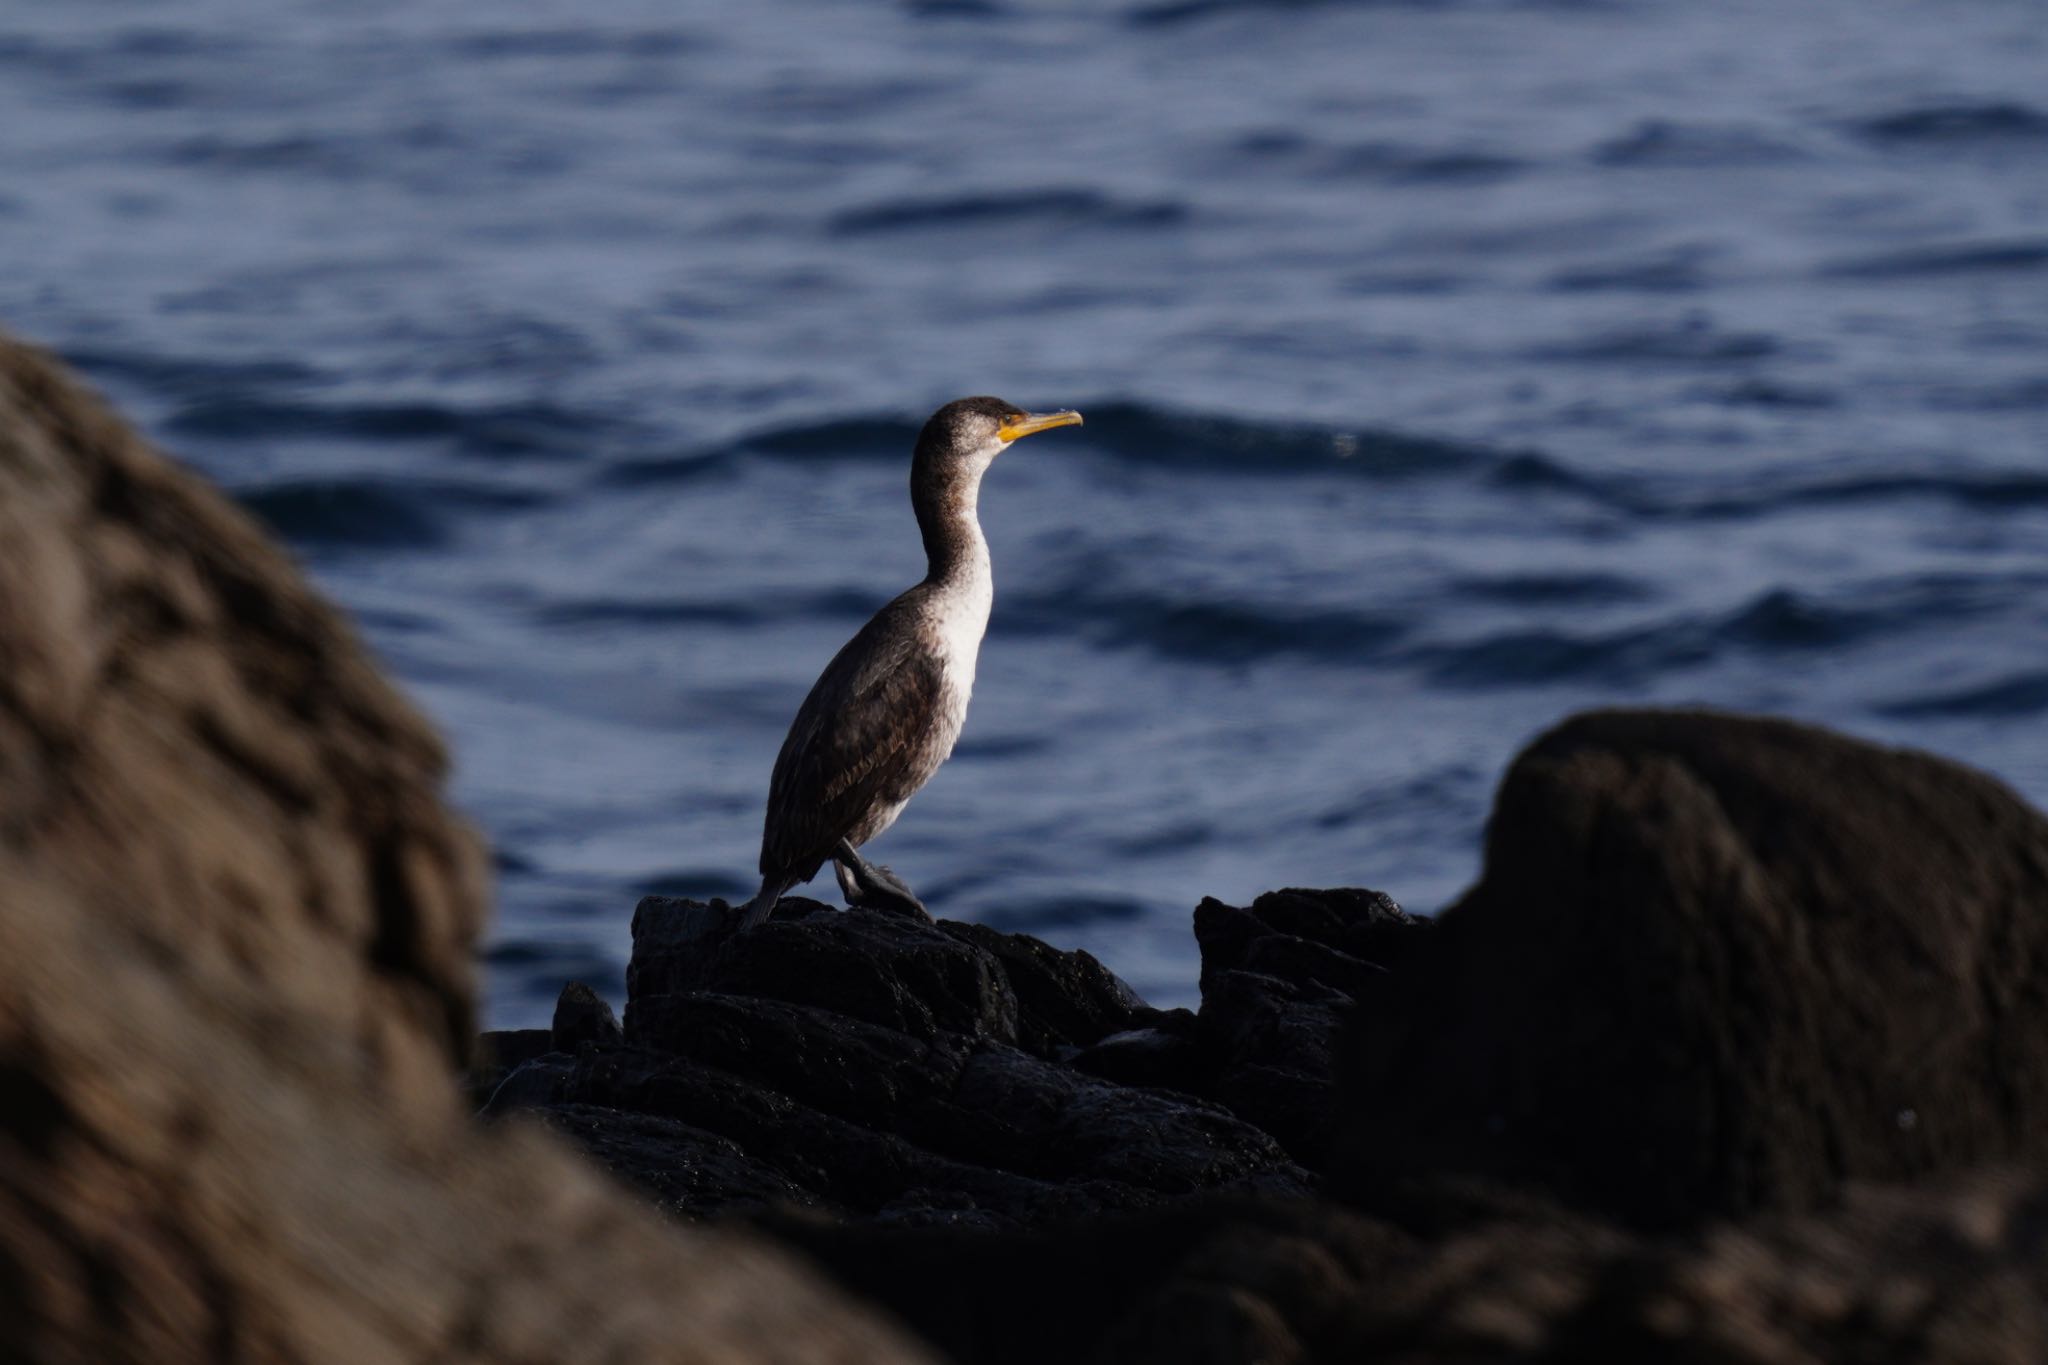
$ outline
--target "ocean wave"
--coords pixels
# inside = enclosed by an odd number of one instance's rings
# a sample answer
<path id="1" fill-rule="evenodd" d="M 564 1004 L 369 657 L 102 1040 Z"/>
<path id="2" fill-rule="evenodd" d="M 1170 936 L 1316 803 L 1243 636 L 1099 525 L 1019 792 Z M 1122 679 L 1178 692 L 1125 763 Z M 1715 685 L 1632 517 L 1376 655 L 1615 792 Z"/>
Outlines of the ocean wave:
<path id="1" fill-rule="evenodd" d="M 693 52 L 704 46 L 701 40 L 671 28 L 636 28 L 610 29 L 594 25 L 491 30 L 462 34 L 446 41 L 446 50 L 456 58 L 511 59 L 602 57 L 661 58 Z"/>
<path id="2" fill-rule="evenodd" d="M 1749 377 L 1742 380 L 1696 391 L 1704 398 L 1729 406 L 1787 409 L 1823 409 L 1841 407 L 1842 399 L 1838 393 L 1815 386 L 1789 383 L 1762 377 Z"/>
<path id="3" fill-rule="evenodd" d="M 1149 589 L 1106 592 L 1083 586 L 1005 596 L 993 622 L 998 634 L 1078 635 L 1100 649 L 1139 648 L 1178 660 L 1231 664 L 1281 659 L 1417 670 L 1433 684 L 1461 688 L 1515 687 L 1571 680 L 1634 681 L 1706 662 L 1727 650 L 1785 653 L 1846 648 L 2006 610 L 2027 583 L 2048 588 L 2048 576 L 1932 574 L 1871 581 L 1823 594 L 1789 586 L 1772 587 L 1723 612 L 1677 611 L 1604 629 L 1579 630 L 1553 624 L 1514 625 L 1455 641 L 1415 641 L 1413 636 L 1430 622 L 1462 620 L 1463 609 L 1434 597 L 1393 610 L 1325 605 L 1313 607 L 1187 598 Z M 1442 597 L 1548 610 L 1654 602 L 1661 590 L 1610 574 L 1530 574 L 1452 580 Z"/>
<path id="4" fill-rule="evenodd" d="M 369 477 L 296 480 L 235 490 L 236 501 L 287 540 L 300 546 L 421 549 L 442 547 L 454 537 L 450 514 L 464 510 L 498 512 L 526 509 L 546 501 L 539 495 L 448 480 L 407 482 Z"/>
<path id="5" fill-rule="evenodd" d="M 773 428 L 744 437 L 737 445 L 740 450 L 791 459 L 827 458 L 835 460 L 854 457 L 906 460 L 923 425 L 919 422 L 895 417 L 856 414 L 826 420 Z"/>
<path id="6" fill-rule="evenodd" d="M 639 882 L 634 889 L 640 894 L 701 898 L 722 897 L 736 904 L 758 891 L 758 878 L 751 879 L 729 868 L 691 867 L 658 873 Z"/>
<path id="7" fill-rule="evenodd" d="M 742 599 L 701 599 L 679 598 L 639 599 L 617 597 L 556 600 L 532 607 L 528 615 L 538 624 L 550 627 L 605 627 L 617 625 L 652 626 L 680 624 L 711 624 L 737 626 L 811 618 L 862 621 L 883 603 L 873 593 L 849 588 L 786 594 L 753 593 Z"/>
<path id="8" fill-rule="evenodd" d="M 1323 426 L 1262 421 L 1170 411 L 1139 403 L 1107 402 L 1086 408 L 1086 440 L 1120 460 L 1259 475 L 1343 472 L 1382 478 L 1418 477 L 1466 471 L 1501 458 L 1484 448 L 1381 429 L 1341 430 Z"/>
<path id="9" fill-rule="evenodd" d="M 1722 639 L 1766 650 L 1833 649 L 1878 639 L 1892 638 L 1926 627 L 2004 611 L 2020 584 L 2014 577 L 1943 574 L 1873 582 L 1829 597 L 1782 587 L 1769 590 L 1719 621 L 1716 633 Z"/>
<path id="10" fill-rule="evenodd" d="M 1432 684 L 1444 687 L 1471 688 L 1519 687 L 1593 678 L 1609 684 L 1638 681 L 1675 668 L 1703 663 L 1712 657 L 1716 647 L 1711 628 L 1691 619 L 1597 632 L 1575 632 L 1543 627 L 1495 632 L 1453 644 L 1423 646 L 1408 652 L 1400 661 L 1418 667 Z"/>
<path id="11" fill-rule="evenodd" d="M 1889 280 L 2009 271 L 2037 270 L 2048 266 L 2048 236 L 1988 241 L 1944 243 L 1858 257 L 1824 264 L 1817 273 L 1825 277 Z"/>
<path id="12" fill-rule="evenodd" d="M 934 18 L 983 18 L 1000 17 L 1013 13 L 1008 7 L 985 0 L 908 0 L 904 7 L 912 16 Z"/>
<path id="13" fill-rule="evenodd" d="M 1990 141 L 2031 140 L 2048 141 L 2048 114 L 2022 102 L 1997 100 L 1923 105 L 1870 117 L 1852 124 L 1852 130 L 1870 140 L 1883 143 L 1948 145 Z"/>
<path id="14" fill-rule="evenodd" d="M 1816 507 L 1917 499 L 1942 501 L 1989 511 L 2007 510 L 2048 504 L 2048 473 L 1987 470 L 1949 473 L 1900 472 L 1853 475 L 1777 483 L 1741 491 L 1676 497 L 1655 510 L 1664 515 L 1703 520 L 1745 519 L 1754 515 Z"/>
<path id="15" fill-rule="evenodd" d="M 1764 165 L 1805 159 L 1805 152 L 1792 142 L 1757 129 L 1736 126 L 1686 123 L 1662 119 L 1650 119 L 1638 123 L 1627 133 L 1595 146 L 1590 158 L 1599 165 L 1611 167 L 1668 167 L 1689 168 Z"/>
<path id="16" fill-rule="evenodd" d="M 1612 291 L 1617 292 L 1687 292 L 1700 290 L 1710 282 L 1705 265 L 1717 253 L 1711 248 L 1697 244 L 1687 244 L 1629 260 L 1625 259 L 1567 267 L 1552 274 L 1547 282 L 1549 289 L 1571 293 Z"/>
<path id="17" fill-rule="evenodd" d="M 1638 515 L 1655 515 L 1657 504 L 1624 479 L 1583 472 L 1561 461 L 1537 452 L 1522 452 L 1504 456 L 1487 472 L 1487 482 L 1494 487 L 1505 490 L 1568 493 L 1605 506 Z"/>
<path id="18" fill-rule="evenodd" d="M 1429 146 L 1391 141 L 1331 143 L 1288 129 L 1260 129 L 1240 135 L 1229 144 L 1222 157 L 1234 171 L 1261 173 L 1281 172 L 1300 179 L 1367 178 L 1394 184 L 1423 185 L 1492 184 L 1529 170 L 1531 163 L 1522 157 L 1485 147 Z"/>
<path id="19" fill-rule="evenodd" d="M 624 963 L 585 936 L 570 939 L 513 936 L 496 940 L 480 956 L 490 973 L 494 992 L 512 997 L 512 1001 L 543 1019 L 565 982 L 573 980 L 594 984 L 601 992 L 615 998 L 622 994 Z M 616 913 L 620 895 L 612 892 L 568 907 L 550 906 L 560 918 L 587 919 L 593 911 Z"/>
<path id="20" fill-rule="evenodd" d="M 1133 898 L 1082 893 L 1071 895 L 1011 898 L 977 911 L 975 919 L 990 927 L 1009 932 L 1041 932 L 1052 929 L 1067 929 L 1106 922 L 1135 922 L 1146 917 L 1151 909 L 1145 902 Z"/>
<path id="21" fill-rule="evenodd" d="M 182 138 L 164 147 L 160 155 L 172 165 L 225 172 L 261 175 L 283 172 L 315 175 L 338 180 L 356 179 L 378 172 L 385 156 L 375 147 L 304 133 L 258 136 L 214 133 Z"/>
<path id="22" fill-rule="evenodd" d="M 1339 473 L 1389 479 L 1467 472 L 1512 458 L 1477 446 L 1386 430 L 1357 430 L 1189 413 L 1131 401 L 1082 402 L 1085 428 L 1069 437 L 1117 461 L 1208 472 L 1256 475 Z M 710 464 L 753 455 L 792 460 L 905 462 L 922 425 L 916 421 L 886 415 L 851 414 L 755 431 L 716 449 L 617 465 L 613 474 L 632 480 L 697 476 Z"/>
<path id="23" fill-rule="evenodd" d="M 1166 657 L 1223 664 L 1288 656 L 1319 661 L 1363 662 L 1382 657 L 1407 633 L 1408 624 L 1395 615 L 1362 609 L 1285 607 L 1219 600 L 1194 600 L 1143 590 L 1113 592 L 1079 586 L 1070 589 L 1006 595 L 991 626 L 999 634 L 1080 635 L 1101 649 L 1142 648 Z"/>
<path id="24" fill-rule="evenodd" d="M 1602 631 L 1573 631 L 1547 626 L 1505 629 L 1451 644 L 1421 646 L 1389 655 L 1388 662 L 1419 667 L 1434 683 L 1466 687 L 1508 687 L 1583 679 L 1609 683 L 1642 681 L 1663 672 L 1700 665 L 1731 649 L 1771 654 L 1844 649 L 1871 641 L 1896 640 L 1915 631 L 2004 612 L 2027 584 L 2048 588 L 2048 576 L 1934 574 L 1869 581 L 1827 595 L 1784 586 L 1770 588 L 1732 609 L 1716 614 L 1685 612 Z M 1939 699 L 1908 704 L 1947 704 Z M 1977 694 L 1960 694 L 1965 704 Z"/>
<path id="25" fill-rule="evenodd" d="M 1775 355 L 1783 349 L 1783 341 L 1774 333 L 1759 331 L 1732 331 L 1719 327 L 1704 315 L 1694 314 L 1671 322 L 1599 332 L 1530 349 L 1528 356 L 1533 359 L 1593 364 L 1657 362 L 1720 364 L 1751 361 Z"/>
<path id="26" fill-rule="evenodd" d="M 1902 719 L 2030 716 L 2048 712 L 2048 671 L 2025 671 L 1986 682 L 1899 698 L 1875 708 L 1881 714 Z"/>
<path id="27" fill-rule="evenodd" d="M 252 388 L 311 384 L 321 376 L 311 366 L 291 360 L 233 360 L 167 355 L 132 350 L 77 347 L 64 349 L 63 358 L 95 378 L 138 385 L 162 396 L 185 399 L 217 394 L 224 389 L 244 390 Z"/>
<path id="28" fill-rule="evenodd" d="M 1927 399 L 1930 406 L 1941 410 L 1967 412 L 1997 412 L 2048 409 L 2048 373 L 2039 376 L 1985 385 L 1944 385 L 1929 391 Z"/>
<path id="29" fill-rule="evenodd" d="M 235 440 L 323 436 L 375 441 L 451 440 L 461 453 L 495 457 L 566 457 L 586 455 L 593 445 L 615 437 L 626 428 L 618 419 L 543 402 L 519 402 L 473 408 L 433 402 L 326 402 L 214 391 L 179 406 L 164 423 L 165 430 L 179 437 Z"/>
<path id="30" fill-rule="evenodd" d="M 841 211 L 828 220 L 830 232 L 840 236 L 860 236 L 954 228 L 994 226 L 1145 228 L 1183 223 L 1190 215 L 1190 208 L 1176 201 L 1129 201 L 1084 188 L 1050 188 L 924 198 L 895 199 Z"/>
<path id="31" fill-rule="evenodd" d="M 1475 600 L 1513 605 L 1593 604 L 1616 604 L 1640 601 L 1652 595 L 1650 589 L 1640 580 L 1611 573 L 1551 571 L 1531 572 L 1454 578 L 1444 586 L 1449 594 Z"/>
<path id="32" fill-rule="evenodd" d="M 1144 0 L 1127 11 L 1128 22 L 1143 27 L 1174 25 L 1222 14 L 1291 11 L 1339 7 L 1345 0 Z M 1538 10 L 1576 11 L 1613 9 L 1615 0 L 1347 0 L 1354 7 L 1431 9 Z"/>
<path id="33" fill-rule="evenodd" d="M 733 466 L 733 455 L 729 450 L 641 456 L 612 460 L 598 475 L 596 481 L 601 486 L 622 489 L 657 487 L 691 482 L 729 472 Z"/>

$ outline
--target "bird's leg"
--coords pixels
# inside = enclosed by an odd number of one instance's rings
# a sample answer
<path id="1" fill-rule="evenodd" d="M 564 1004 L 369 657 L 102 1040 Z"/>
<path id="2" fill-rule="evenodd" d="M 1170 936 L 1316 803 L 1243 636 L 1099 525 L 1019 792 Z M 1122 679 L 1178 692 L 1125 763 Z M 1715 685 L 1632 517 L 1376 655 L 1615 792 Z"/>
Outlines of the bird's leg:
<path id="1" fill-rule="evenodd" d="M 890 912 L 929 921 L 933 918 L 927 909 L 905 883 L 886 867 L 875 865 L 863 859 L 849 842 L 842 838 L 834 854 L 835 872 L 850 907 Z"/>

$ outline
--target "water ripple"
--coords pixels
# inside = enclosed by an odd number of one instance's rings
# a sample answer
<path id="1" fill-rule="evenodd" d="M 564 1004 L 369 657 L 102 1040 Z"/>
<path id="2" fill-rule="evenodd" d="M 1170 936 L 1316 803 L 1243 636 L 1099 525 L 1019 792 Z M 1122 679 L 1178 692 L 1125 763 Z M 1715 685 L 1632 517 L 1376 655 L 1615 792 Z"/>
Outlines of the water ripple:
<path id="1" fill-rule="evenodd" d="M 1899 718 L 2019 717 L 2037 715 L 2048 710 L 2048 672 L 2028 671 L 1984 683 L 1901 698 L 1877 707 L 1877 713 Z"/>
<path id="2" fill-rule="evenodd" d="M 1795 145 L 1769 133 L 1745 127 L 1682 123 L 1659 118 L 1640 122 L 1628 133 L 1598 145 L 1591 154 L 1595 163 L 1610 167 L 1667 167 L 1690 168 L 1763 165 L 1806 159 L 1804 151 Z"/>
<path id="3" fill-rule="evenodd" d="M 1392 613 L 1336 608 L 1292 607 L 1208 599 L 1191 600 L 1145 589 L 1116 592 L 1077 586 L 1070 589 L 1007 595 L 993 626 L 998 633 L 1021 635 L 1080 635 L 1103 649 L 1139 647 L 1169 658 L 1227 663 L 1284 657 L 1329 661 L 1367 662 L 1381 657 L 1407 632 L 1408 624 Z"/>
<path id="4" fill-rule="evenodd" d="M 401 481 L 360 477 L 297 480 L 236 490 L 236 500 L 289 541 L 302 546 L 408 549 L 434 548 L 447 544 L 454 536 L 449 513 L 464 510 L 499 512 L 526 509 L 544 501 L 536 495 L 488 489 L 475 483 L 443 480 Z"/>
<path id="5" fill-rule="evenodd" d="M 1142 404 L 1111 402 L 1089 406 L 1085 439 L 1122 460 L 1212 471 L 1263 475 L 1354 472 L 1377 478 L 1406 478 L 1462 472 L 1499 458 L 1483 448 L 1385 430 L 1340 430 L 1306 424 L 1275 423 L 1163 410 Z"/>
<path id="6" fill-rule="evenodd" d="M 2015 100 L 1924 105 L 1872 117 L 1853 125 L 1854 130 L 1871 140 L 1885 143 L 1950 145 L 1975 142 L 2048 141 L 2048 114 Z"/>
<path id="7" fill-rule="evenodd" d="M 890 200 L 840 212 L 830 219 L 829 228 L 836 236 L 855 236 L 978 227 L 1094 227 L 1116 229 L 1153 228 L 1182 223 L 1191 212 L 1185 204 L 1169 201 L 1133 202 L 1084 188 L 1051 188 L 976 194 Z"/>
<path id="8" fill-rule="evenodd" d="M 464 453 L 487 456 L 579 456 L 587 453 L 594 441 L 625 429 L 621 420 L 542 402 L 521 402 L 472 408 L 432 402 L 324 402 L 209 392 L 178 407 L 165 424 L 165 429 L 181 438 L 262 439 L 329 436 L 376 441 L 449 440 Z"/>
<path id="9" fill-rule="evenodd" d="M 1946 243 L 1847 259 L 1822 266 L 1820 274 L 1838 278 L 1883 280 L 1919 278 L 1995 272 L 2036 270 L 2048 266 L 2048 236 L 1988 241 Z"/>

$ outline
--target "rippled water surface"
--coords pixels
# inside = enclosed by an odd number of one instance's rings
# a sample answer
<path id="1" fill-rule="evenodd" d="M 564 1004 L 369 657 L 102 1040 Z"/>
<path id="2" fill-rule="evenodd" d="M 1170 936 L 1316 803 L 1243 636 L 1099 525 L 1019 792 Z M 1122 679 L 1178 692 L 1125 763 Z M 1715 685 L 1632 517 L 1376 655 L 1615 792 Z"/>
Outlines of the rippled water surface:
<path id="1" fill-rule="evenodd" d="M 617 990 L 639 892 L 747 893 L 767 775 L 784 727 L 815 673 L 869 612 L 923 571 L 904 490 L 908 444 L 926 411 L 965 392 L 1084 409 L 1088 426 L 1031 439 L 997 464 L 983 495 L 999 590 L 967 738 L 876 852 L 942 912 L 1091 948 L 1162 1004 L 1193 996 L 1192 903 L 1290 884 L 1370 884 L 1431 910 L 1471 878 L 1492 784 L 1516 746 L 1572 707 L 1680 700 L 1781 711 L 1956 755 L 2048 796 L 2048 25 L 2033 0 L 1563 3 L 521 3 L 67 2 L 0 9 L 0 319 L 69 355 L 171 449 L 226 485 L 285 536 L 455 741 L 458 796 L 498 845 L 502 908 L 488 955 L 495 1023 L 536 1021 L 568 974 Z"/>

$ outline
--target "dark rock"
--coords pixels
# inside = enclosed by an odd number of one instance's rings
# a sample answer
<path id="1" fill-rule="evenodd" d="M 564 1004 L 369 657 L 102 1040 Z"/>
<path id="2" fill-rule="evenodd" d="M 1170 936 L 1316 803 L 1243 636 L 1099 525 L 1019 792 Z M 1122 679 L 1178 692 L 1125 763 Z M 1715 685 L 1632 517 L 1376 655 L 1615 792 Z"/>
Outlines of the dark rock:
<path id="1" fill-rule="evenodd" d="M 734 1214 L 816 1205 L 818 1197 L 747 1152 L 737 1142 L 671 1118 L 570 1103 L 551 1105 L 544 1112 L 546 1126 L 575 1143 L 606 1168 L 629 1179 L 660 1208 L 672 1214 L 691 1216 Z"/>
<path id="2" fill-rule="evenodd" d="M 605 1110 L 677 1120 L 690 1128 L 672 1161 L 696 1162 L 702 1133 L 730 1143 L 753 1165 L 744 1171 L 717 1163 L 685 1181 L 664 1170 L 658 1134 L 639 1130 L 590 1148 L 617 1172 L 697 1215 L 745 1205 L 760 1188 L 799 1188 L 806 1202 L 844 1216 L 1000 1229 L 1159 1204 L 1212 1188 L 1306 1191 L 1310 1180 L 1267 1135 L 1203 1099 L 1117 1084 L 1011 1042 L 1020 1038 L 1068 1054 L 1116 1022 L 1187 1028 L 1187 1015 L 1154 1012 L 1091 958 L 989 930 L 865 912 L 807 911 L 739 934 L 718 906 L 648 900 L 639 908 L 625 1050 L 532 1061 L 500 1086 L 488 1112 L 578 1110 L 578 1136 L 595 1135 Z"/>
<path id="3" fill-rule="evenodd" d="M 664 1225 L 544 1134 L 521 1125 L 484 1133 L 468 1120 L 456 1081 L 473 1036 L 474 943 L 488 906 L 481 848 L 440 797 L 445 763 L 440 743 L 282 552 L 225 498 L 162 458 L 45 356 L 0 337 L 0 1360 L 45 1362 L 402 1361 L 920 1359 L 906 1343 L 758 1240 Z"/>
<path id="4" fill-rule="evenodd" d="M 1019 1004 L 1017 1043 L 1037 1056 L 1056 1056 L 1061 1049 L 1092 1044 L 1110 1034 L 1133 1027 L 1147 1008 L 1133 990 L 1085 951 L 1061 951 L 1029 935 L 1009 934 L 978 924 L 940 921 L 938 927 L 947 935 L 985 951 L 998 962 Z"/>
<path id="5" fill-rule="evenodd" d="M 1235 907 L 1207 898 L 1195 911 L 1195 932 L 1202 951 L 1202 1007 L 1197 1035 L 1203 1075 L 1195 1087 L 1278 1138 L 1296 1158 L 1316 1167 L 1322 1163 L 1334 1121 L 1337 1041 L 1351 1004 L 1411 959 L 1429 924 L 1408 915 L 1381 892 L 1359 889 L 1316 891 L 1293 889 L 1261 895 L 1250 907 Z"/>
<path id="6" fill-rule="evenodd" d="M 738 933 L 741 911 L 722 900 L 702 902 L 676 897 L 649 895 L 637 902 L 631 924 L 633 948 L 627 971 L 628 1000 L 710 986 L 717 948 Z M 768 922 L 786 923 L 837 913 L 821 902 L 787 895 L 778 903 Z"/>
<path id="7" fill-rule="evenodd" d="M 1354 995 L 1349 984 L 1366 985 L 1364 972 L 1385 973 L 1406 961 L 1424 939 L 1430 922 L 1409 915 L 1384 893 L 1359 887 L 1324 890 L 1290 889 L 1263 894 L 1249 907 L 1233 907 L 1211 898 L 1203 901 L 1195 912 L 1195 933 L 1202 952 L 1203 987 L 1214 973 L 1245 968 L 1281 975 L 1304 985 L 1320 969 L 1337 977 L 1322 983 Z M 1284 959 L 1276 955 L 1276 943 L 1296 943 L 1302 955 L 1298 969 L 1273 972 Z M 1272 965 L 1258 966 L 1251 958 L 1263 951 Z"/>
<path id="8" fill-rule="evenodd" d="M 1538 1217 L 1503 1216 L 1431 1239 L 1337 1206 L 1306 1201 L 1206 1201 L 1154 1213 L 1007 1237 L 777 1219 L 770 1227 L 855 1291 L 882 1303 L 955 1358 L 976 1365 L 1024 1365 L 1055 1360 L 1091 1365 L 1175 1365 L 1263 1360 L 1329 1365 L 1363 1361 L 1625 1365 L 1666 1360 L 1698 1365 L 1824 1365 L 1839 1360 L 1910 1361 L 1931 1365 L 2022 1365 L 2048 1357 L 2048 1327 L 2040 1286 L 2048 1276 L 2048 1192 L 2038 1178 L 1991 1172 L 1946 1189 L 1857 1192 L 1829 1213 L 1680 1238 L 1643 1237 L 1557 1211 Z"/>
<path id="9" fill-rule="evenodd" d="M 572 981 L 564 987 L 558 998 L 551 1027 L 552 1050 L 573 1053 L 585 1046 L 614 1046 L 623 1043 L 623 1030 L 610 1005 L 585 983 Z"/>
<path id="10" fill-rule="evenodd" d="M 574 1059 L 541 1059 L 513 1075 L 492 1103 L 493 1114 L 531 1106 L 547 1116 L 575 1108 L 589 1120 L 578 1136 L 601 1132 L 603 1113 L 668 1118 L 689 1125 L 689 1142 L 669 1151 L 637 1127 L 620 1143 L 590 1147 L 616 1174 L 672 1200 L 678 1197 L 676 1169 L 692 1165 L 706 1133 L 732 1144 L 745 1163 L 707 1172 L 694 1167 L 680 1212 L 699 1215 L 745 1205 L 760 1188 L 794 1188 L 799 1200 L 842 1215 L 914 1221 L 928 1208 L 945 1224 L 1006 1228 L 1155 1205 L 1184 1190 L 1191 1172 L 1260 1176 L 1278 1157 L 1268 1140 L 1210 1110 L 1199 1116 L 1221 1121 L 1208 1133 L 1189 1132 L 1164 1104 L 1124 1106 L 1099 1094 L 1094 1098 L 1112 1113 L 1091 1115 L 1083 1092 L 1064 1115 L 1031 1088 L 1053 1069 L 1005 1047 L 973 1066 L 966 1089 L 978 1099 L 957 1104 L 934 1092 L 906 1106 L 895 1126 L 863 1125 L 753 1081 L 681 1057 L 631 1048 Z M 1161 1126 L 1122 1159 L 1090 1164 L 1094 1154 L 1050 1150 L 1070 1132 L 1107 1134 L 1121 1116 L 1130 1128 Z M 989 1114 L 983 1106 L 995 1097 L 1021 1101 L 1016 1114 Z M 1306 1188 L 1297 1171 L 1275 1182 L 1296 1191 Z M 1200 1155 L 1169 1162 L 1159 1155 L 1190 1150 Z"/>
<path id="11" fill-rule="evenodd" d="M 1108 1182 L 1142 1191 L 1174 1196 L 1241 1185 L 1295 1192 L 1307 1188 L 1304 1173 L 1293 1167 L 1270 1137 L 1217 1107 L 1174 1094 L 1115 1085 L 1007 1048 L 984 1047 L 971 1059 L 947 1105 L 917 1126 L 951 1151 L 991 1154 L 1006 1167 L 1042 1178 L 1070 1182 Z M 1138 1206 L 1155 1200 L 1115 1196 L 1104 1207 Z"/>
<path id="12" fill-rule="evenodd" d="M 1172 1089 L 1194 1094 L 1200 1093 L 1206 1083 L 1207 1070 L 1198 1047 L 1191 1037 L 1156 1026 L 1115 1033 L 1074 1054 L 1069 1063 L 1081 1071 L 1124 1085 Z"/>
<path id="13" fill-rule="evenodd" d="M 812 1005 L 927 1039 L 943 1031 L 1013 1041 L 1017 1038 L 1018 1004 L 1003 969 L 987 952 L 914 918 L 870 911 L 787 913 L 811 908 L 784 902 L 775 916 L 755 930 L 734 935 L 715 907 L 664 897 L 646 897 L 637 906 L 633 919 L 634 955 L 629 967 L 627 1033 L 636 1043 L 650 1043 L 634 1014 L 639 1001 L 680 991 L 701 990 Z"/>
<path id="14" fill-rule="evenodd" d="M 1306 1163 L 1320 1166 L 1336 1113 L 1335 1062 L 1337 1040 L 1352 1001 L 1340 993 L 1313 983 L 1304 987 L 1246 970 L 1216 974 L 1205 994 L 1199 1035 L 1209 1061 L 1210 1077 L 1207 1091 L 1281 1140 L 1288 1150 Z"/>
<path id="15" fill-rule="evenodd" d="M 635 1041 L 658 1051 L 684 1057 L 861 1123 L 886 1126 L 912 1102 L 949 1093 L 955 1087 L 974 1047 L 970 1038 L 938 1033 L 928 1040 L 817 1007 L 693 991 L 634 1003 Z"/>
<path id="16" fill-rule="evenodd" d="M 1361 1000 L 1342 1170 L 1351 1195 L 1366 1201 L 1403 1182 L 1454 1174 L 1548 1189 L 1565 1199 L 1648 1228 L 1820 1204 L 1852 1179 L 1909 1180 L 1982 1162 L 2048 1153 L 2048 822 L 1993 779 L 1928 755 L 1882 748 L 1793 723 L 1695 712 L 1605 712 L 1575 718 L 1537 741 L 1508 772 L 1491 823 L 1484 880 L 1441 919 L 1409 964 Z"/>

